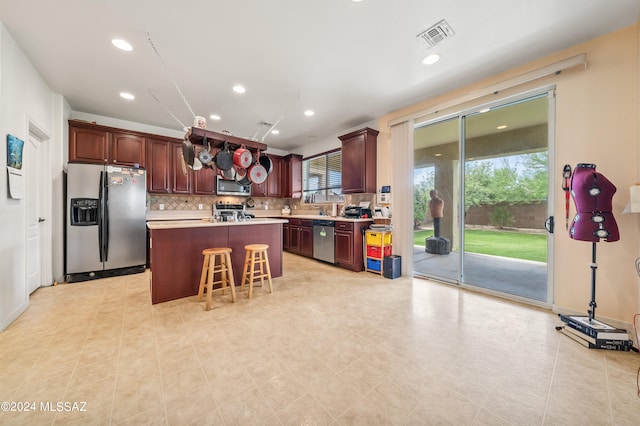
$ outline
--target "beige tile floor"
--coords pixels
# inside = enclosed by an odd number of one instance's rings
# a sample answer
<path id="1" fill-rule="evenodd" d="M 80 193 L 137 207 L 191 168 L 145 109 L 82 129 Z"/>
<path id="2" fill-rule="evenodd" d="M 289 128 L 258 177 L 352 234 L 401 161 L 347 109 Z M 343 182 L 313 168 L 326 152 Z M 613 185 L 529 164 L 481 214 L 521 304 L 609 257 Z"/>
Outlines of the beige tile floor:
<path id="1" fill-rule="evenodd" d="M 194 297 L 151 306 L 148 273 L 39 289 L 31 297 L 29 309 L 0 335 L 0 401 L 35 402 L 35 412 L 0 412 L 0 424 L 48 424 L 303 425 L 348 424 L 371 425 L 472 425 L 640 425 L 640 402 L 635 384 L 640 358 L 636 352 L 588 350 L 555 331 L 556 314 L 422 280 L 403 279 L 389 280 L 371 273 L 354 273 L 285 253 L 284 276 L 274 280 L 274 295 L 259 288 L 250 302 L 243 293 L 238 303 L 230 304 L 230 295 L 214 298 L 214 309 L 207 313 Z M 48 401 L 82 405 L 62 405 L 62 411 L 44 411 L 39 403 Z M 64 411 L 79 408 L 86 411 Z"/>

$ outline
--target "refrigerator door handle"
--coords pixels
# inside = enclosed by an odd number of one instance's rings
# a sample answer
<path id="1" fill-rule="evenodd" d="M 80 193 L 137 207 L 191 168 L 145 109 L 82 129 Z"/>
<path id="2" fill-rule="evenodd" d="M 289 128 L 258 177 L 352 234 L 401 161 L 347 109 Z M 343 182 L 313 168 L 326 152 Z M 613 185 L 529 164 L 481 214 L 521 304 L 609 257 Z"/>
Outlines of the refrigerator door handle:
<path id="1" fill-rule="evenodd" d="M 101 171 L 100 174 L 99 185 L 98 198 L 98 234 L 99 254 L 99 258 L 100 262 L 104 262 L 103 249 L 103 215 L 104 195 L 103 191 L 104 171 Z"/>
<path id="2" fill-rule="evenodd" d="M 100 211 L 99 218 L 99 228 L 98 232 L 99 236 L 100 262 L 108 262 L 109 232 L 108 198 L 108 173 L 105 171 L 101 171 L 100 174 L 99 206 Z"/>
<path id="3" fill-rule="evenodd" d="M 104 262 L 108 262 L 109 242 L 110 237 L 109 232 L 109 186 L 108 184 L 109 180 L 108 176 L 108 172 L 103 172 L 105 177 L 104 188 L 104 199 L 105 201 L 103 217 L 104 215 L 104 241 L 103 245 L 104 255 Z"/>
<path id="4" fill-rule="evenodd" d="M 103 236 L 102 249 L 104 253 L 103 257 L 106 263 L 109 259 L 109 172 L 101 172 L 104 173 L 104 184 L 102 189 L 104 196 L 104 204 L 103 211 L 102 215 L 104 219 L 104 225 L 102 228 Z"/>

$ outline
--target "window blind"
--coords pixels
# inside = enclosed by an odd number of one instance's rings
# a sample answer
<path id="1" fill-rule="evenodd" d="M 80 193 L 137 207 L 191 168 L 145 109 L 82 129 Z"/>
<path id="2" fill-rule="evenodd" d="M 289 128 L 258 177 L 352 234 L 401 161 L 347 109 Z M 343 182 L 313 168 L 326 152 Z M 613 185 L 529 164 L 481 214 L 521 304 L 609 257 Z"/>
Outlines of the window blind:
<path id="1" fill-rule="evenodd" d="M 342 194 L 342 155 L 341 151 L 334 151 L 328 153 L 319 155 L 303 161 L 303 197 L 305 202 L 311 202 L 336 201 L 338 197 Z"/>

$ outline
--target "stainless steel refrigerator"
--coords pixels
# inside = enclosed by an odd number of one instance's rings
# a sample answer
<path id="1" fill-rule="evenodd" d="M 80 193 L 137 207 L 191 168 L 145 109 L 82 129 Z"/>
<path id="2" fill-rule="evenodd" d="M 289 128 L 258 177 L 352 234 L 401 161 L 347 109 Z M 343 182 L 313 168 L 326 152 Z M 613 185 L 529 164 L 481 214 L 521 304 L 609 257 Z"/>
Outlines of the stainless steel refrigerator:
<path id="1" fill-rule="evenodd" d="M 143 272 L 146 264 L 146 171 L 142 169 L 101 165 L 68 163 L 66 199 L 66 227 L 65 278 L 67 282 L 82 281 L 109 276 Z"/>

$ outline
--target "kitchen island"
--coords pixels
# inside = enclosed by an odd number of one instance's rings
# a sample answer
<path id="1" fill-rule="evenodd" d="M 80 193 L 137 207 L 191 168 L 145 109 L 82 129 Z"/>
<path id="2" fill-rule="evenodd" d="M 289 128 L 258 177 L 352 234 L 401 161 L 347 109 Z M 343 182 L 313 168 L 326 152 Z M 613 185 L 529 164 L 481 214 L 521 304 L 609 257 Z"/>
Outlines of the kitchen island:
<path id="1" fill-rule="evenodd" d="M 245 254 L 244 246 L 248 244 L 269 244 L 268 254 L 272 277 L 282 276 L 282 226 L 288 220 L 280 219 L 257 218 L 249 221 L 237 222 L 215 222 L 205 219 L 148 221 L 147 226 L 150 232 L 151 297 L 154 304 L 182 298 L 197 295 L 203 260 L 202 250 L 206 248 L 219 247 L 228 247 L 232 249 L 231 259 L 236 285 L 240 284 Z"/>

